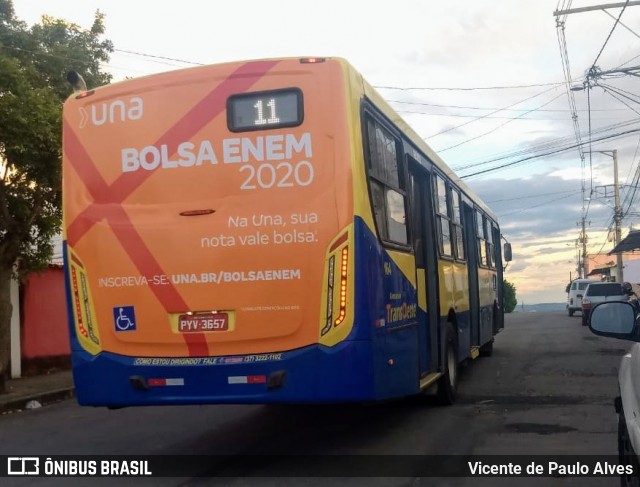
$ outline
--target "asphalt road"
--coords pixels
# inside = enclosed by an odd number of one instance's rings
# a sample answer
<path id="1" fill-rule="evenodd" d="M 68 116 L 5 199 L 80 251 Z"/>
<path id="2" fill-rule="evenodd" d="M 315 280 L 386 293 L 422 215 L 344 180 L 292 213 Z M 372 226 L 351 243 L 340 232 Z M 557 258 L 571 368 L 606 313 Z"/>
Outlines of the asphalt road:
<path id="1" fill-rule="evenodd" d="M 409 399 L 374 405 L 322 406 L 195 406 L 140 408 L 116 410 L 81 408 L 71 400 L 16 414 L 0 416 L 0 455 L 225 455 L 298 454 L 321 455 L 371 455 L 376 462 L 393 455 L 616 455 L 617 420 L 612 402 L 617 392 L 616 376 L 620 358 L 630 348 L 630 343 L 594 336 L 582 325 L 579 314 L 571 318 L 563 313 L 530 313 L 508 315 L 505 330 L 496 337 L 493 357 L 480 358 L 461 370 L 458 402 L 450 407 L 440 407 L 423 400 Z M 475 478 L 432 479 L 411 476 L 396 478 L 240 478 L 90 479 L 91 485 L 301 485 L 443 485 L 513 485 L 515 479 Z M 517 485 L 555 485 L 618 486 L 617 478 L 560 478 L 518 478 Z M 89 479 L 31 479 L 12 479 L 5 485 L 87 485 Z M 274 474 L 268 468 L 256 471 L 248 461 L 246 467 L 247 474 Z"/>

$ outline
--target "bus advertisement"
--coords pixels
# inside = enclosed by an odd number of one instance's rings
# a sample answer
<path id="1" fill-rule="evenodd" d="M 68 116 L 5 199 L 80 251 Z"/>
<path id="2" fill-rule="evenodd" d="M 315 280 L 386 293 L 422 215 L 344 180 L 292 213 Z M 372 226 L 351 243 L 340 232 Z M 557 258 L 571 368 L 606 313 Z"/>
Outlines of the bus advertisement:
<path id="1" fill-rule="evenodd" d="M 251 61 L 199 67 L 142 77 L 72 94 L 63 107 L 63 199 L 65 271 L 74 381 L 79 404 L 114 407 L 145 405 L 223 403 L 314 403 L 372 401 L 434 391 L 445 404 L 455 400 L 458 363 L 491 353 L 494 336 L 503 326 L 501 236 L 495 216 L 446 166 L 346 61 L 332 57 Z"/>

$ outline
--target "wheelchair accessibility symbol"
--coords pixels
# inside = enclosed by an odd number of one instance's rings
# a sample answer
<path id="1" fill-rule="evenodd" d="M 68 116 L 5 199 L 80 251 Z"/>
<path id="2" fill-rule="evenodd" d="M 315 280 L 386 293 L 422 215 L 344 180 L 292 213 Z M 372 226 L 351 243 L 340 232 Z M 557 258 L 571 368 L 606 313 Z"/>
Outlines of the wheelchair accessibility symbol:
<path id="1" fill-rule="evenodd" d="M 115 325 L 115 331 L 119 332 L 122 331 L 136 331 L 135 311 L 133 306 L 119 306 L 113 308 L 114 323 Z"/>

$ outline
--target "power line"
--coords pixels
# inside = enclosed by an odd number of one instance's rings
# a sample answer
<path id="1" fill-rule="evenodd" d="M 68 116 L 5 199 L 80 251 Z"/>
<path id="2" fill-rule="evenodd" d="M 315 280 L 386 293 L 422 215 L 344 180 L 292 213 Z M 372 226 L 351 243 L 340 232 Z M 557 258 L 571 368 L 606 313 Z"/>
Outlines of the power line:
<path id="1" fill-rule="evenodd" d="M 571 89 L 572 83 L 568 51 L 565 34 L 565 24 L 568 13 L 556 18 L 556 30 L 565 80 L 565 88 L 571 111 L 575 138 L 581 165 L 581 181 L 582 203 L 582 219 L 583 225 L 582 229 L 584 234 L 584 224 L 588 211 L 588 207 L 585 207 L 586 191 L 586 173 L 584 152 L 582 149 L 581 133 L 578 120 L 578 113 L 575 101 L 574 93 Z M 571 0 L 563 4 L 563 11 L 568 11 L 571 5 Z M 581 234 L 581 238 L 586 238 L 586 235 Z M 591 108 L 589 105 L 589 117 Z M 582 272 L 585 272 L 583 267 Z"/>
<path id="2" fill-rule="evenodd" d="M 16 51 L 23 52 L 40 56 L 43 56 L 55 59 L 59 59 L 71 61 L 78 62 L 86 63 L 86 60 L 76 58 L 72 58 L 67 56 L 56 55 L 49 53 L 40 52 L 22 48 L 21 47 L 5 45 L 0 43 L 0 48 L 5 49 L 10 49 Z M 100 65 L 105 65 L 105 63 L 99 62 Z"/>
<path id="3" fill-rule="evenodd" d="M 478 115 L 470 114 L 448 113 L 437 113 L 415 110 L 396 110 L 397 113 L 404 114 L 422 115 L 426 116 L 441 117 L 464 118 L 472 118 L 476 119 Z M 564 118 L 534 117 L 526 116 L 530 113 L 528 112 L 518 116 L 488 116 L 484 119 L 505 120 L 516 121 L 514 120 L 527 121 L 535 120 L 542 121 L 565 121 Z M 617 120 L 617 118 L 611 117 L 602 117 L 597 120 Z"/>
<path id="4" fill-rule="evenodd" d="M 629 97 L 619 93 L 614 89 L 611 87 L 605 87 L 605 85 L 598 85 L 603 88 L 605 92 L 622 103 L 637 114 L 640 115 L 640 112 L 639 112 L 618 97 L 613 94 L 614 93 L 622 97 L 627 98 L 633 101 L 637 101 L 630 98 Z"/>
<path id="5" fill-rule="evenodd" d="M 618 19 L 619 24 L 630 32 L 635 36 L 639 38 L 640 38 L 640 35 L 638 34 L 629 27 L 623 23 Z M 603 9 L 602 12 L 603 12 L 615 20 L 615 17 L 608 12 L 607 10 Z"/>
<path id="6" fill-rule="evenodd" d="M 467 125 L 476 121 L 486 118 L 491 115 L 493 115 L 503 110 L 502 108 L 494 111 L 490 113 L 482 115 L 473 120 L 464 123 L 444 130 L 432 135 L 423 138 L 423 140 L 429 139 Z M 556 88 L 559 85 L 556 85 L 551 88 L 544 90 L 541 92 L 526 98 L 510 105 L 504 108 L 510 108 L 524 102 L 542 95 Z"/>
<path id="7" fill-rule="evenodd" d="M 556 82 L 554 83 L 545 83 L 522 85 L 500 86 L 478 87 L 408 87 L 384 86 L 374 85 L 373 87 L 377 89 L 383 89 L 404 91 L 419 90 L 432 90 L 455 91 L 464 91 L 487 90 L 494 90 L 515 89 L 550 86 L 556 86 L 562 84 L 561 82 Z"/>
<path id="8" fill-rule="evenodd" d="M 566 193 L 574 194 L 580 191 L 576 190 L 568 190 L 564 191 L 536 194 L 532 195 L 520 196 L 514 198 L 510 198 L 494 200 L 486 200 L 485 203 L 490 204 L 499 202 L 512 201 L 526 199 L 536 198 L 540 197 L 547 196 L 562 194 L 568 194 Z"/>
<path id="9" fill-rule="evenodd" d="M 605 92 L 610 91 L 615 93 L 621 97 L 626 99 L 636 104 L 640 104 L 640 98 L 635 94 L 619 88 L 607 84 L 603 84 L 599 83 L 598 86 L 602 87 Z M 635 110 L 631 107 L 625 103 L 624 104 L 628 108 L 635 112 Z"/>
<path id="10" fill-rule="evenodd" d="M 600 248 L 596 253 L 596 254 L 600 254 L 602 251 L 605 245 L 607 245 L 608 241 L 608 238 L 605 238 L 605 240 L 602 244 Z M 608 235 L 609 235 L 613 228 L 614 223 L 613 219 L 606 230 L 607 234 Z M 594 246 L 593 247 L 598 244 L 596 243 L 592 245 Z"/>
<path id="11" fill-rule="evenodd" d="M 489 159 L 477 161 L 473 161 L 466 165 L 452 167 L 457 171 L 485 165 L 495 162 L 528 155 L 532 153 L 540 152 L 562 147 L 566 147 L 570 140 L 576 140 L 572 137 L 567 136 L 558 138 L 524 149 L 497 154 Z M 593 134 L 603 134 L 615 130 L 620 130 L 627 127 L 636 126 L 639 121 L 635 118 L 624 122 L 608 125 L 594 131 Z"/>
<path id="12" fill-rule="evenodd" d="M 144 57 L 155 59 L 170 61 L 178 62 L 186 64 L 196 65 L 200 66 L 205 65 L 202 63 L 175 58 L 163 56 L 144 53 L 133 51 L 121 49 L 114 49 L 114 52 L 124 53 Z"/>
<path id="13" fill-rule="evenodd" d="M 606 39 L 591 67 L 588 71 L 587 80 L 587 88 L 589 91 L 591 87 L 590 83 L 591 79 L 596 79 L 596 75 L 601 71 L 597 68 L 596 64 L 606 46 L 621 18 L 630 0 L 627 0 Z M 639 102 L 617 90 L 613 87 L 601 84 L 597 84 L 608 94 L 636 113 L 640 115 L 640 113 L 619 97 L 623 97 L 636 103 Z M 592 136 L 591 125 L 591 114 L 590 99 L 588 96 L 589 110 L 589 139 L 590 149 L 591 149 Z M 614 214 L 613 222 L 609 225 L 608 232 L 610 232 L 612 226 L 615 221 L 615 216 Z M 591 165 L 591 157 L 592 151 L 590 150 L 590 167 Z M 600 252 L 606 243 L 606 240 L 599 251 Z M 592 184 L 593 184 L 593 176 L 591 176 Z M 593 186 L 591 191 L 593 194 Z M 631 31 L 636 36 L 635 32 Z"/>
<path id="14" fill-rule="evenodd" d="M 394 100 L 385 100 L 389 103 L 393 103 L 415 105 L 443 108 L 478 110 L 489 110 L 508 111 L 521 112 L 527 109 L 500 108 L 494 107 L 478 107 L 472 106 L 450 105 L 437 104 L 431 103 Z M 567 109 L 540 109 L 537 111 L 546 112 L 558 112 L 562 113 L 571 112 Z M 609 111 L 624 111 L 624 109 L 616 108 L 614 109 L 593 109 L 592 111 L 608 112 Z M 577 111 L 582 111 L 586 112 L 588 110 L 585 109 Z"/>
<path id="15" fill-rule="evenodd" d="M 630 63 L 630 62 L 634 61 L 639 58 L 640 58 L 640 55 L 638 55 L 621 64 L 615 68 L 613 69 L 617 69 L 620 68 L 625 65 Z"/>
<path id="16" fill-rule="evenodd" d="M 615 29 L 619 22 L 621 17 L 625 10 L 630 0 L 626 0 L 626 2 L 621 11 L 606 39 L 596 58 L 592 64 L 592 68 L 590 69 L 594 69 L 599 58 L 605 48 Z"/>
<path id="17" fill-rule="evenodd" d="M 628 95 L 630 100 L 640 104 L 640 95 L 631 92 L 618 87 L 614 88 L 621 93 Z"/>
<path id="18" fill-rule="evenodd" d="M 493 129 L 489 131 L 472 138 L 440 150 L 436 152 L 444 152 L 451 149 L 458 147 L 462 145 L 490 134 L 494 132 L 515 120 L 519 119 L 527 114 L 535 111 L 539 108 L 546 106 L 554 101 L 563 94 L 558 95 L 544 104 L 537 108 L 532 109 L 526 112 L 515 118 L 509 120 L 499 125 Z"/>
<path id="19" fill-rule="evenodd" d="M 573 193 L 557 198 L 540 203 L 535 205 L 529 206 L 523 209 L 511 211 L 512 212 L 503 213 L 498 216 L 501 218 L 510 215 L 522 213 L 530 210 L 536 208 L 568 198 L 580 192 L 581 191 L 574 191 Z"/>
<path id="20" fill-rule="evenodd" d="M 59 59 L 67 61 L 82 63 L 86 63 L 86 60 L 74 58 L 68 56 L 64 56 L 48 53 L 31 50 L 15 46 L 0 45 L 0 49 L 10 49 L 15 51 L 27 53 L 39 56 L 47 57 L 53 59 Z M 98 61 L 98 64 L 103 68 L 107 68 L 120 70 L 127 71 L 135 71 L 142 72 L 146 74 L 147 72 L 119 66 L 109 63 Z"/>
<path id="21" fill-rule="evenodd" d="M 462 176 L 461 179 L 465 179 L 482 174 L 495 171 L 509 167 L 538 158 L 556 154 L 576 148 L 577 144 L 569 147 L 561 148 L 544 153 L 532 155 L 528 157 L 498 166 Z M 593 140 L 593 142 L 598 142 L 617 138 L 636 133 L 640 133 L 640 128 L 638 128 L 619 133 L 605 136 Z M 582 144 L 588 144 L 588 142 Z"/>
<path id="22" fill-rule="evenodd" d="M 628 200 L 628 203 L 626 210 L 623 210 L 623 217 L 629 215 L 630 210 L 635 200 L 639 183 L 640 183 L 640 160 L 636 165 L 636 171 L 633 179 L 631 185 L 632 190 L 626 191 L 625 197 L 621 206 L 624 207 Z M 637 155 L 640 148 L 640 138 L 636 147 L 636 149 L 632 161 L 631 167 L 633 167 L 633 161 L 635 161 Z M 628 182 L 629 177 L 627 177 Z"/>

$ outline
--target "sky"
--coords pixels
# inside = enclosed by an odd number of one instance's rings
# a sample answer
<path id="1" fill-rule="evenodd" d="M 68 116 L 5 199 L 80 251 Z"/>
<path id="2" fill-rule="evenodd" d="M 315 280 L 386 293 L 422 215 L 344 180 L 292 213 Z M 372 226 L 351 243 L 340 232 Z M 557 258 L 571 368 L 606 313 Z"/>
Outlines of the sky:
<path id="1" fill-rule="evenodd" d="M 640 80 L 636 76 L 614 73 L 600 79 L 590 90 L 568 91 L 567 86 L 583 87 L 586 71 L 594 65 L 604 72 L 640 66 L 640 5 L 568 14 L 557 18 L 553 12 L 605 4 L 592 0 L 521 0 L 506 2 L 487 0 L 429 1 L 425 0 L 363 1 L 237 0 L 222 2 L 146 0 L 13 0 L 16 16 L 31 25 L 39 22 L 44 14 L 90 28 L 97 10 L 105 14 L 106 36 L 116 48 L 104 69 L 113 75 L 113 81 L 202 64 L 276 57 L 318 56 L 343 57 L 350 61 L 415 130 L 497 214 L 504 238 L 512 244 L 514 259 L 507 267 L 505 277 L 515 285 L 519 304 L 565 302 L 567 282 L 577 276 L 579 224 L 585 214 L 589 255 L 613 249 L 612 237 L 614 172 L 611 156 L 597 152 L 617 150 L 623 213 L 623 236 L 640 225 L 640 205 L 634 201 L 634 178 L 640 159 Z M 582 142 L 583 160 L 576 146 Z"/>

